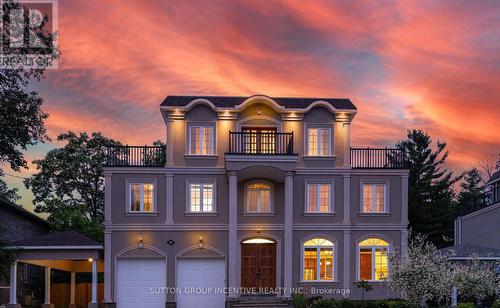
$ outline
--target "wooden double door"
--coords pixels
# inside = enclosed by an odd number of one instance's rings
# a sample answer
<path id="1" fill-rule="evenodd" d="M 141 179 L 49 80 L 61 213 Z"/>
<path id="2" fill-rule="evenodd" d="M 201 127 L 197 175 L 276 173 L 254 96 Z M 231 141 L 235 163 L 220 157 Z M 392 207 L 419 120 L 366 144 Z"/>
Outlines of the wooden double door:
<path id="1" fill-rule="evenodd" d="M 246 288 L 276 288 L 276 243 L 247 244 L 243 243 L 241 246 L 241 287 Z"/>

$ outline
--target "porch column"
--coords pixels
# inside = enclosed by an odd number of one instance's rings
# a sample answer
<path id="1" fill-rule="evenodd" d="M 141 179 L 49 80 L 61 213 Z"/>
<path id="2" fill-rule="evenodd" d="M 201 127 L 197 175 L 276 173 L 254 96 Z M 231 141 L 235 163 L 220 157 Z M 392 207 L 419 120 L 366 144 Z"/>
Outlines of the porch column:
<path id="1" fill-rule="evenodd" d="M 76 307 L 75 303 L 76 281 L 76 274 L 75 272 L 71 272 L 70 289 L 70 302 L 69 304 L 70 308 L 75 307 Z"/>
<path id="2" fill-rule="evenodd" d="M 17 303 L 17 261 L 13 261 L 10 265 L 10 292 L 9 305 L 14 305 L 11 307 L 16 307 Z"/>
<path id="3" fill-rule="evenodd" d="M 228 286 L 231 292 L 228 295 L 228 297 L 236 297 L 239 295 L 233 292 L 239 287 L 238 284 L 238 259 L 237 222 L 237 171 L 229 171 L 228 175 L 229 177 L 229 244 L 228 242 L 229 251 L 228 256 L 229 254 L 228 266 L 229 276 L 228 274 L 229 281 Z"/>
<path id="4" fill-rule="evenodd" d="M 350 122 L 345 122 L 341 124 L 343 124 L 344 132 L 344 167 L 351 167 L 350 154 Z"/>
<path id="5" fill-rule="evenodd" d="M 44 304 L 41 306 L 44 308 L 49 308 L 54 306 L 51 303 L 51 268 L 49 267 L 45 267 L 45 297 Z"/>
<path id="6" fill-rule="evenodd" d="M 98 275 L 97 264 L 98 260 L 97 259 L 93 259 L 95 260 L 92 260 L 92 292 L 91 303 L 89 304 L 97 304 L 97 293 Z"/>
<path id="7" fill-rule="evenodd" d="M 285 290 L 283 295 L 286 299 L 291 296 L 292 280 L 293 260 L 292 258 L 293 252 L 293 172 L 285 172 L 285 215 L 284 238 L 284 286 Z"/>

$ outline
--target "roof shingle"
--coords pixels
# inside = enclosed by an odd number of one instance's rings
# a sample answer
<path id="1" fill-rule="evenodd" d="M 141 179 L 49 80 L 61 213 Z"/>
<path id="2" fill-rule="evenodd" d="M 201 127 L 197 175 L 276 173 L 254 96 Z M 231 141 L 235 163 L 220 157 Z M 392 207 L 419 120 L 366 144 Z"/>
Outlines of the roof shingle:
<path id="1" fill-rule="evenodd" d="M 69 230 L 67 231 L 57 232 L 32 238 L 11 242 L 10 241 L 9 246 L 22 247 L 39 246 L 100 246 L 101 244 L 75 231 Z"/>

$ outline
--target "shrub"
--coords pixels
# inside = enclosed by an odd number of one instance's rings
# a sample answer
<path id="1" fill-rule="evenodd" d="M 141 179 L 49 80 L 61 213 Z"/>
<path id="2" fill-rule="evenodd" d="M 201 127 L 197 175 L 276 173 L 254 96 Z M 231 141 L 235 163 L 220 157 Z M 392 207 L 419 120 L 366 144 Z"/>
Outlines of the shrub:
<path id="1" fill-rule="evenodd" d="M 314 301 L 311 306 L 311 308 L 337 308 L 339 307 L 335 301 L 333 300 L 324 299 L 320 299 L 315 301 Z"/>
<path id="2" fill-rule="evenodd" d="M 457 306 L 457 308 L 473 308 L 475 307 L 474 303 L 470 303 L 471 302 L 467 303 L 459 303 Z"/>
<path id="3" fill-rule="evenodd" d="M 415 306 L 405 301 L 399 300 L 385 300 L 381 301 L 378 301 L 377 303 L 379 308 L 414 308 Z"/>
<path id="4" fill-rule="evenodd" d="M 491 308 L 500 308 L 500 299 L 498 299 L 492 304 Z"/>
<path id="5" fill-rule="evenodd" d="M 294 293 L 293 295 L 292 293 L 292 304 L 294 308 L 307 308 L 308 304 L 308 301 L 305 295 L 303 294 L 298 293 Z"/>

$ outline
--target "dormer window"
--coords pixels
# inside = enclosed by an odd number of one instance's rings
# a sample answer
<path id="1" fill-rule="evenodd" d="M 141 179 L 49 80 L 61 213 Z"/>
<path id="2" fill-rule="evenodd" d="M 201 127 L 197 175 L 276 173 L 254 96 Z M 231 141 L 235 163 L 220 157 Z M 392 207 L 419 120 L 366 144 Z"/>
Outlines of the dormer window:
<path id="1" fill-rule="evenodd" d="M 331 156 L 331 128 L 321 128 L 317 127 L 315 128 L 308 128 L 307 131 L 307 152 L 306 150 L 308 156 Z"/>
<path id="2" fill-rule="evenodd" d="M 214 139 L 215 135 L 213 126 L 190 126 L 190 154 L 195 155 L 214 155 L 214 143 L 215 145 Z"/>

